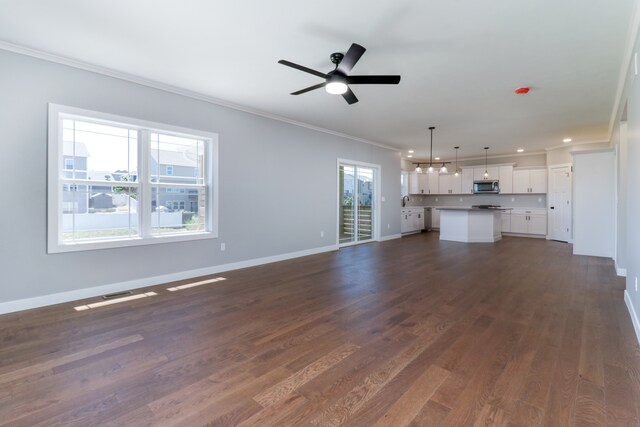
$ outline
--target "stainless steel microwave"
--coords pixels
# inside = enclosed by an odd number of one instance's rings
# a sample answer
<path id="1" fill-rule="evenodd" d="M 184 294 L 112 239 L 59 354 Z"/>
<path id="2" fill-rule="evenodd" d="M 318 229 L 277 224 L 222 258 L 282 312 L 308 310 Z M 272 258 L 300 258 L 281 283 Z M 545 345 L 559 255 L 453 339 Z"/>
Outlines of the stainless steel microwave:
<path id="1" fill-rule="evenodd" d="M 483 181 L 474 181 L 473 186 L 473 194 L 495 194 L 499 193 L 499 181 L 495 180 L 485 180 Z"/>

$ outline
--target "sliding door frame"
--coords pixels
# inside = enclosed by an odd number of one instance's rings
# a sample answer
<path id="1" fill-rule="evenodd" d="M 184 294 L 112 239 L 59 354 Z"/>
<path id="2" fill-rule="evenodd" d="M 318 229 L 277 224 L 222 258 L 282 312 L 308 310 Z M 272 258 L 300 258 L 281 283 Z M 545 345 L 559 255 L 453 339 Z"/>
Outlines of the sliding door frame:
<path id="1" fill-rule="evenodd" d="M 371 240 L 358 241 L 357 236 L 357 230 L 355 230 L 356 234 L 356 241 L 352 242 L 340 243 L 340 203 L 337 204 L 336 213 L 336 246 L 343 247 L 366 243 L 374 241 L 379 241 L 380 237 L 380 230 L 381 192 L 380 188 L 382 180 L 381 167 L 379 164 L 375 164 L 340 158 L 338 157 L 336 167 L 336 189 L 337 201 L 340 197 L 340 165 L 362 167 L 373 169 L 374 175 L 373 181 L 374 183 L 374 192 L 373 190 L 374 200 L 372 206 L 373 211 L 372 234 Z M 355 178 L 357 193 L 357 172 Z"/>

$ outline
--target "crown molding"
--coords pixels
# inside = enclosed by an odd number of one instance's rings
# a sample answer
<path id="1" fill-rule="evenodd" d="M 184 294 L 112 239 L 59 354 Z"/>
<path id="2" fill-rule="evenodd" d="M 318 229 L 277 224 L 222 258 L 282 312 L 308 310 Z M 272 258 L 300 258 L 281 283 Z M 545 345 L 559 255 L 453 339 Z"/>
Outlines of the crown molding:
<path id="1" fill-rule="evenodd" d="M 19 45 L 0 40 L 0 50 L 7 51 L 71 67 L 103 75 L 182 96 L 220 106 L 236 110 L 315 131 L 379 147 L 400 153 L 399 148 L 332 130 L 263 111 L 186 89 L 113 69 L 58 55 Z"/>
<path id="2" fill-rule="evenodd" d="M 546 152 L 558 150 L 563 149 L 567 149 L 571 150 L 577 148 L 578 148 L 584 145 L 602 144 L 606 144 L 610 145 L 610 142 L 606 141 L 599 140 L 596 140 L 592 141 L 588 141 L 576 143 L 564 143 L 561 145 L 554 146 L 546 148 L 545 149 Z"/>
<path id="3" fill-rule="evenodd" d="M 489 155 L 486 159 L 497 159 L 501 158 L 522 157 L 532 156 L 539 155 L 546 155 L 546 151 L 538 151 L 534 152 L 528 152 L 508 154 Z M 468 161 L 475 160 L 484 160 L 486 156 L 478 156 L 476 157 L 458 157 L 458 162 Z M 421 161 L 415 160 L 412 158 L 401 157 L 403 158 L 401 159 L 412 163 L 429 164 L 429 160 L 425 161 Z M 441 160 L 433 161 L 433 164 L 440 164 L 444 161 Z M 451 160 L 445 160 L 445 163 L 451 163 L 455 162 L 455 159 Z"/>
<path id="4" fill-rule="evenodd" d="M 617 118 L 621 111 L 622 105 L 622 99 L 634 51 L 635 43 L 640 27 L 640 1 L 636 1 L 635 9 L 630 19 L 631 23 L 627 37 L 624 55 L 620 70 L 616 94 L 609 123 L 608 136 L 609 142 L 612 138 Z"/>

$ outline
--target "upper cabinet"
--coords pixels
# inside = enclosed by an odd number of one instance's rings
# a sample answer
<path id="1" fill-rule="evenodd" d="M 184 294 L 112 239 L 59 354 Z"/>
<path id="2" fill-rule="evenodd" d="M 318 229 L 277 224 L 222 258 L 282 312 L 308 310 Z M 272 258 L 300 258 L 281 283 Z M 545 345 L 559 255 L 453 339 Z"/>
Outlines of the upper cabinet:
<path id="1" fill-rule="evenodd" d="M 413 172 L 409 172 L 409 194 L 428 194 L 428 188 L 427 179 L 425 174 Z"/>
<path id="2" fill-rule="evenodd" d="M 461 194 L 473 194 L 474 169 L 475 168 L 463 168 L 462 171 L 461 190 Z"/>
<path id="3" fill-rule="evenodd" d="M 409 194 L 437 194 L 438 182 L 437 177 L 438 179 L 437 173 L 428 174 L 424 173 L 409 172 Z"/>
<path id="4" fill-rule="evenodd" d="M 487 168 L 483 167 L 474 167 L 474 181 L 491 180 L 497 180 L 499 177 L 499 167 L 493 166 L 488 166 Z M 484 175 L 485 169 L 489 176 L 485 178 Z"/>
<path id="5" fill-rule="evenodd" d="M 436 171 L 424 175 L 427 177 L 428 185 L 428 194 L 439 194 L 439 186 L 440 176 L 436 169 Z"/>
<path id="6" fill-rule="evenodd" d="M 547 169 L 514 169 L 513 174 L 513 193 L 520 194 L 545 194 L 547 191 Z"/>
<path id="7" fill-rule="evenodd" d="M 500 193 L 507 194 L 513 193 L 513 166 L 499 166 L 499 183 Z"/>
<path id="8" fill-rule="evenodd" d="M 458 177 L 454 174 L 444 174 L 439 176 L 439 194 L 461 194 L 461 189 L 462 177 L 459 173 Z"/>
<path id="9" fill-rule="evenodd" d="M 444 195 L 473 194 L 473 181 L 484 181 L 485 166 L 462 167 L 462 171 L 457 177 L 453 174 L 439 174 L 436 170 L 432 173 L 422 173 L 408 172 L 408 188 L 409 194 Z M 499 180 L 500 194 L 547 194 L 547 169 L 538 167 L 516 168 L 511 165 L 497 165 L 487 167 L 488 176 L 487 180 Z"/>
<path id="10" fill-rule="evenodd" d="M 547 193 L 547 169 L 532 169 L 530 172 L 530 182 L 532 193 Z"/>

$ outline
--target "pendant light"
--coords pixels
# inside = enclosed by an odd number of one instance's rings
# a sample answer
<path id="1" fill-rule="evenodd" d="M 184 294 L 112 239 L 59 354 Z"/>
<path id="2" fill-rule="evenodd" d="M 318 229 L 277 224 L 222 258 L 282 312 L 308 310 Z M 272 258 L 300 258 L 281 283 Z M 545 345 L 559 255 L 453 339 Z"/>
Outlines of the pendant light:
<path id="1" fill-rule="evenodd" d="M 488 169 L 487 164 L 487 155 L 489 147 L 484 147 L 485 151 L 485 166 L 484 179 L 488 179 L 489 177 Z"/>
<path id="2" fill-rule="evenodd" d="M 418 173 L 422 173 L 422 170 L 420 166 L 420 163 L 416 163 L 416 165 L 415 172 Z"/>
<path id="3" fill-rule="evenodd" d="M 432 165 L 433 158 L 432 154 L 433 142 L 433 131 L 435 128 L 434 126 L 430 126 L 429 129 L 431 133 L 430 144 L 430 161 L 428 169 L 427 168 L 428 173 L 433 173 L 434 169 Z"/>
<path id="4" fill-rule="evenodd" d="M 457 146 L 455 148 L 454 146 L 455 152 L 455 172 L 454 174 L 456 177 L 459 176 L 458 161 L 458 149 L 461 147 Z"/>
<path id="5" fill-rule="evenodd" d="M 445 162 L 443 162 L 439 172 L 441 173 L 439 174 L 444 174 L 448 173 L 448 169 L 447 168 Z"/>

